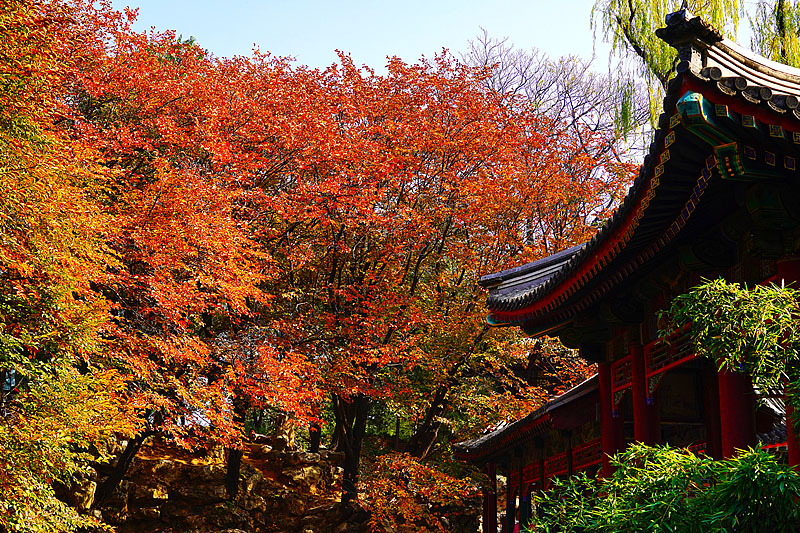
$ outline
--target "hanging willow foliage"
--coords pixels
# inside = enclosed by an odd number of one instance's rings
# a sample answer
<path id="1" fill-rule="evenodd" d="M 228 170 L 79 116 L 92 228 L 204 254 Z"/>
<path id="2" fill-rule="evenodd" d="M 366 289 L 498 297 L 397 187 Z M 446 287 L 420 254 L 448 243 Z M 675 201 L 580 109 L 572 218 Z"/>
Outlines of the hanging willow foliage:
<path id="1" fill-rule="evenodd" d="M 648 84 L 651 115 L 652 122 L 660 111 L 666 85 L 673 76 L 677 60 L 677 51 L 655 35 L 655 30 L 664 26 L 666 15 L 680 9 L 683 3 L 678 0 L 596 0 L 592 10 L 591 19 L 592 28 L 596 37 L 599 32 L 603 39 L 612 45 L 611 55 L 623 62 L 631 59 L 638 67 L 638 71 Z M 743 0 L 694 0 L 686 3 L 690 11 L 730 35 L 736 34 Z"/>
<path id="2" fill-rule="evenodd" d="M 800 67 L 800 2 L 789 0 L 780 0 L 773 2 L 758 1 L 755 11 L 755 15 L 750 17 L 751 35 L 751 48 L 758 53 L 775 61 L 796 67 Z"/>

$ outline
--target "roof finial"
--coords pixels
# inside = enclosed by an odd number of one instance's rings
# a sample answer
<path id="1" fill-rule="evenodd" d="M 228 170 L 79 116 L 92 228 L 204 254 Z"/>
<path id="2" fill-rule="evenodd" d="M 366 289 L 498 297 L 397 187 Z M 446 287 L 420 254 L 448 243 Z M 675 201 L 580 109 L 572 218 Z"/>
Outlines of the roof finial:
<path id="1" fill-rule="evenodd" d="M 682 2 L 681 9 L 688 9 L 688 0 L 683 0 Z"/>

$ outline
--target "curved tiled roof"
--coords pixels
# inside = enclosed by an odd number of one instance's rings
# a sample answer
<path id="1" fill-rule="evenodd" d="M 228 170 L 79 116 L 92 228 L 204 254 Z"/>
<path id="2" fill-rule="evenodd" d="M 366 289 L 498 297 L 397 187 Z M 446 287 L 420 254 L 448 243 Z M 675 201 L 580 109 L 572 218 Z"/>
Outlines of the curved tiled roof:
<path id="1" fill-rule="evenodd" d="M 504 423 L 492 431 L 475 439 L 461 442 L 454 445 L 454 452 L 457 458 L 472 460 L 482 460 L 492 454 L 512 446 L 517 443 L 541 434 L 552 428 L 551 413 L 597 390 L 599 385 L 597 373 L 593 376 L 535 410 L 523 418 L 511 423 Z"/>
<path id="2" fill-rule="evenodd" d="M 486 304 L 490 311 L 489 322 L 495 325 L 518 324 L 548 316 L 548 323 L 564 322 L 595 301 L 665 246 L 683 227 L 715 173 L 717 162 L 707 149 L 703 155 L 680 155 L 684 163 L 695 156 L 694 168 L 703 170 L 701 175 L 669 170 L 679 166 L 670 160 L 670 143 L 692 136 L 681 125 L 681 118 L 676 111 L 676 103 L 688 91 L 697 91 L 715 102 L 725 104 L 764 128 L 779 127 L 781 135 L 794 135 L 794 145 L 800 141 L 800 100 L 800 70 L 776 63 L 754 55 L 722 37 L 720 33 L 701 19 L 683 9 L 667 17 L 667 27 L 657 31 L 657 35 L 678 49 L 680 60 L 676 68 L 678 75 L 669 82 L 664 101 L 664 108 L 647 155 L 634 182 L 622 204 L 591 240 L 583 244 L 519 267 L 483 277 L 480 283 L 491 290 Z"/>

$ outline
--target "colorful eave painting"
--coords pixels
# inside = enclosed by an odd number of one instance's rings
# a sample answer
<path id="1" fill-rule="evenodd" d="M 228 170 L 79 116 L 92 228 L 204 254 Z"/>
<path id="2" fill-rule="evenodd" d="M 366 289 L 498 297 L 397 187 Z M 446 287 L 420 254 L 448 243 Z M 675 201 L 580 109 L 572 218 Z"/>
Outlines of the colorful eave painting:
<path id="1" fill-rule="evenodd" d="M 540 335 L 559 328 L 598 301 L 675 239 L 695 212 L 710 184 L 716 180 L 779 179 L 797 171 L 797 158 L 800 151 L 800 71 L 753 55 L 729 41 L 700 19 L 683 10 L 674 14 L 659 36 L 677 48 L 681 57 L 676 76 L 669 82 L 662 113 L 647 156 L 633 185 L 615 213 L 589 242 L 536 262 L 482 278 L 480 283 L 491 291 L 487 303 L 489 324 L 496 326 L 519 325 L 530 335 Z"/>

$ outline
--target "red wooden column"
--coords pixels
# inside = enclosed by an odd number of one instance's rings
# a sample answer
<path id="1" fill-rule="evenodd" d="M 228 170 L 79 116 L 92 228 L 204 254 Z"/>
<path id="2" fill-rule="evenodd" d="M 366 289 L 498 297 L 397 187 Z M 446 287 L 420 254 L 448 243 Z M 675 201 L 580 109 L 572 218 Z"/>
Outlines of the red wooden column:
<path id="1" fill-rule="evenodd" d="M 495 464 L 490 462 L 486 465 L 485 469 L 489 479 L 489 487 L 484 491 L 483 500 L 483 525 L 482 527 L 483 533 L 497 533 L 497 498 L 496 473 Z"/>
<path id="2" fill-rule="evenodd" d="M 506 485 L 506 514 L 503 526 L 503 533 L 514 533 L 514 529 L 516 524 L 516 492 L 518 487 L 511 483 L 510 476 L 513 463 L 510 463 L 509 470 L 509 474 Z"/>
<path id="3" fill-rule="evenodd" d="M 519 460 L 519 467 L 518 471 L 519 477 L 519 483 L 518 514 L 518 522 L 520 531 L 525 526 L 527 526 L 528 513 L 528 509 L 530 505 L 527 498 L 527 487 L 524 481 L 523 470 L 524 472 L 524 462 L 522 453 L 520 453 Z"/>
<path id="4" fill-rule="evenodd" d="M 717 370 L 715 363 L 713 361 L 709 361 L 702 371 L 702 375 L 704 402 L 704 412 L 706 428 L 706 437 L 707 455 L 715 459 L 723 459 L 721 436 L 720 403 Z"/>
<path id="5" fill-rule="evenodd" d="M 657 441 L 656 432 L 657 413 L 654 406 L 647 404 L 647 382 L 645 372 L 645 359 L 643 346 L 634 346 L 631 350 L 632 396 L 634 427 L 634 440 L 649 445 L 653 444 Z"/>
<path id="6" fill-rule="evenodd" d="M 788 463 L 800 471 L 800 429 L 791 422 L 793 410 L 788 404 L 788 399 L 787 397 L 786 406 L 787 440 L 788 456 Z M 777 262 L 777 271 L 778 283 L 789 285 L 796 289 L 800 289 L 800 259 L 791 259 Z"/>
<path id="7" fill-rule="evenodd" d="M 603 454 L 602 473 L 603 477 L 610 477 L 612 473 L 612 468 L 609 460 L 609 456 L 617 452 L 619 447 L 619 433 L 616 421 L 612 415 L 613 403 L 611 389 L 611 371 L 609 363 L 600 363 L 598 366 L 598 373 L 601 416 L 600 414 L 601 430 L 601 445 Z"/>
<path id="8" fill-rule="evenodd" d="M 726 458 L 735 455 L 737 449 L 745 448 L 756 444 L 755 421 L 755 399 L 750 379 L 747 375 L 721 370 L 718 374 L 721 434 L 722 455 Z"/>

